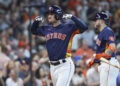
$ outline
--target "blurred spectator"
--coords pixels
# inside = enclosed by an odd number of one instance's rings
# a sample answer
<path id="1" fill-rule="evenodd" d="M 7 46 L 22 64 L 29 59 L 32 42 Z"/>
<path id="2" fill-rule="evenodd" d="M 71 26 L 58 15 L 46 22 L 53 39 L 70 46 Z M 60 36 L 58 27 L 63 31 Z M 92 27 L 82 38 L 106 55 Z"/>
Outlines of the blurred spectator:
<path id="1" fill-rule="evenodd" d="M 109 10 L 110 9 L 109 4 L 107 0 L 100 0 L 102 1 L 97 4 L 99 4 L 99 8 L 98 6 L 99 11 L 105 10 Z"/>
<path id="2" fill-rule="evenodd" d="M 85 78 L 82 72 L 82 68 L 79 68 L 81 67 L 76 65 L 75 68 L 76 66 L 75 71 L 75 73 L 72 79 L 72 82 L 73 86 L 85 86 Z"/>
<path id="3" fill-rule="evenodd" d="M 10 72 L 15 66 L 14 61 L 10 60 L 12 61 L 9 61 L 6 67 L 6 73 L 7 73 L 6 77 L 8 77 L 10 73 Z"/>
<path id="4" fill-rule="evenodd" d="M 78 16 L 77 9 L 78 6 L 79 8 L 80 4 L 79 0 L 69 0 L 68 7 L 72 12 L 72 14 L 76 15 L 77 16 Z"/>
<path id="5" fill-rule="evenodd" d="M 2 71 L 6 65 L 7 65 L 10 60 L 10 59 L 5 53 L 0 51 L 0 70 Z"/>
<path id="6" fill-rule="evenodd" d="M 46 49 L 44 49 L 40 51 L 40 58 L 41 56 L 39 63 L 41 68 L 42 67 L 45 71 L 49 72 L 50 70 L 49 66 L 49 62 L 47 61 L 49 61 L 48 54 Z"/>
<path id="7" fill-rule="evenodd" d="M 75 55 L 76 56 L 82 56 L 82 57 L 84 61 L 85 63 L 87 59 L 91 58 L 94 52 L 90 47 L 89 49 L 88 42 L 84 41 L 82 41 L 82 46 L 78 49 L 76 50 Z"/>
<path id="8" fill-rule="evenodd" d="M 5 17 L 1 17 L 0 20 L 0 30 L 3 31 L 7 29 L 9 27 L 7 23 L 5 22 L 1 22 L 5 20 L 3 18 Z"/>
<path id="9" fill-rule="evenodd" d="M 50 84 L 48 81 L 47 71 L 46 73 L 45 70 L 42 68 L 38 68 L 38 70 L 36 72 L 36 79 L 37 77 L 36 81 L 36 85 L 38 86 L 49 86 Z M 47 85 L 47 84 L 48 84 L 49 85 Z"/>
<path id="10" fill-rule="evenodd" d="M 26 61 L 27 60 L 22 60 L 21 62 L 20 69 L 18 75 L 23 81 L 24 86 L 29 86 L 30 84 L 30 79 L 29 66 Z"/>
<path id="11" fill-rule="evenodd" d="M 0 86 L 5 86 L 5 83 L 3 79 L 3 74 L 1 70 L 0 71 Z"/>
<path id="12" fill-rule="evenodd" d="M 81 4 L 77 6 L 77 11 L 79 19 L 80 18 L 85 22 L 87 22 L 88 18 L 87 20 L 87 15 L 88 5 L 87 0 L 78 0 L 80 3 Z"/>
<path id="13" fill-rule="evenodd" d="M 86 79 L 87 68 L 83 60 L 80 60 L 75 63 L 76 66 L 80 66 L 80 70 L 84 76 L 85 81 Z"/>
<path id="14" fill-rule="evenodd" d="M 87 82 L 88 86 L 99 86 L 99 75 L 98 68 L 98 64 L 94 64 L 94 66 L 92 68 L 88 69 L 87 74 Z"/>
<path id="15" fill-rule="evenodd" d="M 94 1 L 96 0 L 88 0 L 88 4 L 87 17 L 89 20 L 97 11 L 97 6 L 98 4 Z"/>
<path id="16" fill-rule="evenodd" d="M 94 40 L 95 34 L 94 30 L 89 30 L 91 29 L 88 30 L 82 34 L 81 35 L 81 39 L 86 42 L 87 42 L 89 47 L 92 48 L 93 48 L 95 44 L 94 45 Z"/>
<path id="17" fill-rule="evenodd" d="M 81 34 L 76 34 L 73 38 L 72 42 L 72 46 L 71 49 L 73 50 L 77 50 L 79 47 L 79 43 L 81 36 Z"/>
<path id="18" fill-rule="evenodd" d="M 117 86 L 120 86 L 120 71 L 117 78 Z M 118 55 L 116 56 L 119 63 L 120 63 L 120 55 Z"/>
<path id="19" fill-rule="evenodd" d="M 117 56 L 116 54 L 117 59 L 119 62 L 120 64 L 120 43 L 117 44 L 116 52 Z M 117 86 L 120 86 L 120 71 L 117 78 Z"/>
<path id="20" fill-rule="evenodd" d="M 120 43 L 118 43 L 116 49 L 116 54 L 119 55 L 120 55 Z"/>
<path id="21" fill-rule="evenodd" d="M 24 54 L 24 49 L 23 48 L 19 48 L 18 51 L 18 59 L 17 57 L 16 61 L 19 61 L 21 64 L 24 59 L 28 64 L 29 62 L 29 58 L 26 58 Z"/>
<path id="22" fill-rule="evenodd" d="M 18 77 L 18 72 L 14 69 L 13 68 L 10 72 L 10 77 L 7 78 L 6 82 L 6 86 L 25 86 L 23 84 L 23 80 L 22 79 Z"/>
<path id="23" fill-rule="evenodd" d="M 113 18 L 113 22 L 111 28 L 112 26 L 112 28 L 115 33 L 116 41 L 117 43 L 120 42 L 120 38 L 119 40 L 120 36 L 120 28 L 119 30 L 120 26 L 120 9 L 118 10 L 117 10 L 113 16 L 115 16 Z"/>
<path id="24" fill-rule="evenodd" d="M 67 10 L 67 6 L 69 2 L 69 0 L 59 0 L 60 5 L 64 12 L 65 11 Z M 64 2 L 64 3 L 63 4 L 63 2 Z"/>

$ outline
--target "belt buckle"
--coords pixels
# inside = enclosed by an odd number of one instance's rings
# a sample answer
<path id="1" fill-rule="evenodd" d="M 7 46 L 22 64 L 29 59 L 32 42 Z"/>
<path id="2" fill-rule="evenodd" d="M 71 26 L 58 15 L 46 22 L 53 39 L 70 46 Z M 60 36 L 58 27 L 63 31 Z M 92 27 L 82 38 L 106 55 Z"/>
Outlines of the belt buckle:
<path id="1" fill-rule="evenodd" d="M 62 63 L 65 63 L 67 61 L 64 59 L 60 59 L 62 60 L 54 61 L 50 61 L 50 64 L 54 65 L 58 65 Z"/>
<path id="2" fill-rule="evenodd" d="M 55 66 L 60 64 L 60 62 L 58 61 L 51 61 L 50 63 L 51 65 L 55 65 Z"/>
<path id="3" fill-rule="evenodd" d="M 62 58 L 61 63 L 65 63 L 66 61 L 67 60 L 63 59 Z"/>
<path id="4" fill-rule="evenodd" d="M 67 62 L 65 61 L 67 60 L 63 59 L 63 63 Z"/>
<path id="5" fill-rule="evenodd" d="M 57 61 L 61 63 L 59 64 L 63 63 L 63 60 L 62 60 Z"/>

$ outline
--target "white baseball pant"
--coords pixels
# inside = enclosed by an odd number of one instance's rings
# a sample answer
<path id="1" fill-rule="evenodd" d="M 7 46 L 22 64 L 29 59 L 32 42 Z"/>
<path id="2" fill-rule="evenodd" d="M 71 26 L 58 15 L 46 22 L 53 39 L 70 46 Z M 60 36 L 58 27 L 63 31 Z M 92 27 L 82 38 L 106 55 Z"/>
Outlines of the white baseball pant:
<path id="1" fill-rule="evenodd" d="M 55 65 L 50 65 L 51 79 L 52 77 L 53 85 L 56 86 L 69 86 L 71 80 L 74 73 L 75 67 L 73 62 L 70 56 L 69 58 L 64 59 L 67 61 L 64 63 L 62 63 L 58 65 L 54 66 Z"/>
<path id="2" fill-rule="evenodd" d="M 100 74 L 100 86 L 116 86 L 116 81 L 119 71 L 119 69 L 112 66 L 106 63 L 102 62 L 101 63 L 101 64 L 98 68 L 98 70 Z M 109 60 L 110 62 L 111 63 L 119 66 L 119 61 L 118 63 L 117 59 L 115 59 L 114 57 Z"/>

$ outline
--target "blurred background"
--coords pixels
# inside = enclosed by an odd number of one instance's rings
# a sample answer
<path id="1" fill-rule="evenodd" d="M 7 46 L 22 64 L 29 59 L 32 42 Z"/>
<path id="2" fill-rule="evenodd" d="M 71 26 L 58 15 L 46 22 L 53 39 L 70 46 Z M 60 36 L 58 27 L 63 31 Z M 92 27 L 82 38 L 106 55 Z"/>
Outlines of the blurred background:
<path id="1" fill-rule="evenodd" d="M 30 20 L 29 19 L 29 10 L 28 8 L 24 8 L 24 6 L 29 5 L 40 5 L 36 7 L 33 7 L 31 11 L 32 13 L 32 21 L 34 20 L 36 16 L 42 16 L 46 19 L 46 15 L 45 13 L 47 9 L 48 6 L 53 5 L 58 5 L 66 12 L 72 13 L 74 15 L 80 18 L 85 22 L 88 24 L 89 28 L 89 30 L 88 30 L 82 34 L 79 34 L 74 37 L 72 45 L 72 51 L 73 55 L 72 57 L 76 67 L 74 75 L 70 86 L 99 86 L 99 74 L 97 69 L 98 65 L 98 64 L 93 65 L 93 67 L 89 69 L 88 70 L 87 64 L 92 55 L 95 51 L 96 47 L 95 48 L 95 43 L 97 35 L 94 31 L 94 29 L 91 21 L 89 20 L 91 16 L 95 13 L 99 11 L 106 10 L 110 12 L 111 12 L 111 21 L 110 26 L 113 30 L 115 34 L 117 47 L 116 48 L 117 58 L 120 63 L 120 0 L 0 0 L 0 86 L 30 86 L 30 76 L 31 78 L 30 69 L 30 51 L 29 40 L 29 33 L 28 28 Z M 45 45 L 45 39 L 44 37 L 34 36 L 32 34 L 32 60 L 33 86 L 53 86 L 52 83 L 50 75 L 48 54 Z M 120 75 L 119 73 L 117 80 L 117 86 L 120 86 Z M 44 22 L 45 25 L 48 22 Z"/>

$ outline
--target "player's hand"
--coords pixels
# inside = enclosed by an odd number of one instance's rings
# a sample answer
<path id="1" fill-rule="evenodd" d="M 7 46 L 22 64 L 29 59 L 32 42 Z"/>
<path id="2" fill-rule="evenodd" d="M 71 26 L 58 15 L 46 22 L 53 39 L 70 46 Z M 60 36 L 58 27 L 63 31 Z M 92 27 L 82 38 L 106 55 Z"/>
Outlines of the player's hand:
<path id="1" fill-rule="evenodd" d="M 42 22 L 43 24 L 44 20 L 43 17 L 37 16 L 35 19 L 35 21 Z"/>
<path id="2" fill-rule="evenodd" d="M 65 19 L 71 19 L 72 15 L 73 14 L 64 14 L 62 18 Z"/>
<path id="3" fill-rule="evenodd" d="M 88 64 L 88 68 L 92 68 L 90 67 L 95 63 L 93 58 Z"/>

